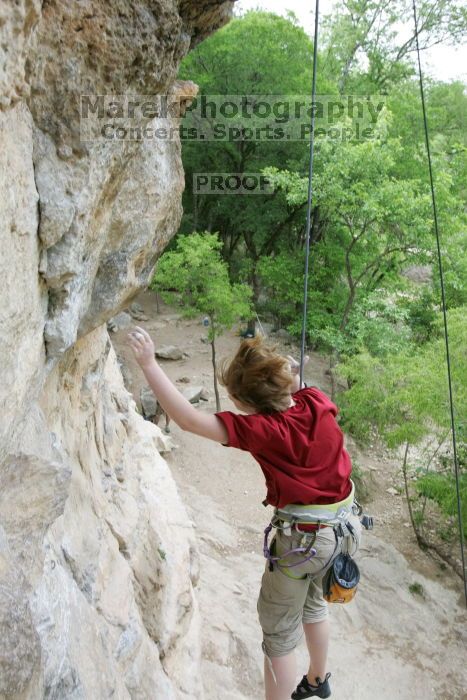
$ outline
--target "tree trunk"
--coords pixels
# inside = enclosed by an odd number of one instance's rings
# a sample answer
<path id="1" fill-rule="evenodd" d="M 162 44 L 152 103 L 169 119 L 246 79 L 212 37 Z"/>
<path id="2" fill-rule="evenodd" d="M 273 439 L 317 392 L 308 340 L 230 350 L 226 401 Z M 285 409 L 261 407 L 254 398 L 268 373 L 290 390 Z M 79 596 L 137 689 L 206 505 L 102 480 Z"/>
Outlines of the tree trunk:
<path id="1" fill-rule="evenodd" d="M 330 354 L 329 359 L 329 372 L 331 387 L 331 400 L 334 402 L 337 388 L 337 384 L 335 376 L 335 368 L 340 360 L 340 352 L 334 348 Z M 350 312 L 353 306 L 355 298 L 355 286 L 350 286 L 349 291 L 349 295 L 343 314 L 339 327 L 340 331 L 345 334 Z"/>
<path id="2" fill-rule="evenodd" d="M 216 411 L 220 411 L 221 409 L 220 399 L 218 387 L 217 374 L 216 358 L 215 339 L 215 332 L 214 327 L 215 326 L 211 325 L 212 331 L 211 350 L 214 379 L 214 390 L 216 402 Z M 211 323 L 212 325 L 212 318 Z"/>
<path id="3" fill-rule="evenodd" d="M 356 291 L 356 286 L 349 286 L 349 294 L 340 324 L 339 329 L 342 333 L 345 333 L 346 328 L 351 310 L 352 310 L 355 299 Z"/>
<path id="4" fill-rule="evenodd" d="M 251 334 L 253 336 L 257 335 L 256 334 L 256 319 L 251 317 L 248 321 L 246 330 L 247 334 Z"/>
<path id="5" fill-rule="evenodd" d="M 197 232 L 198 226 L 198 196 L 194 191 L 193 193 L 193 230 Z"/>
<path id="6" fill-rule="evenodd" d="M 407 471 L 407 465 L 409 446 L 408 440 L 406 443 L 403 461 L 402 467 L 402 471 L 404 479 L 404 484 L 405 492 L 409 514 L 409 516 L 413 530 L 417 540 L 417 542 L 420 546 L 420 534 L 418 529 L 416 525 L 409 493 Z"/>
<path id="7" fill-rule="evenodd" d="M 402 466 L 402 470 L 404 481 L 405 493 L 409 512 L 409 516 L 418 546 L 424 551 L 430 550 L 435 552 L 442 560 L 449 564 L 456 574 L 461 578 L 463 578 L 463 573 L 462 569 L 457 562 L 455 558 L 451 556 L 448 552 L 443 551 L 440 547 L 426 539 L 420 531 L 416 524 L 413 512 L 412 505 L 410 498 L 407 471 L 407 460 L 409 447 L 409 443 L 407 442 Z"/>
<path id="8" fill-rule="evenodd" d="M 254 268 L 251 277 L 251 282 L 253 293 L 253 298 L 252 296 L 253 304 L 253 308 L 256 310 L 260 292 L 260 288 L 258 276 L 256 272 L 256 268 L 257 260 L 254 260 Z M 247 325 L 247 332 L 250 332 L 254 335 L 256 335 L 256 316 L 249 319 Z"/>

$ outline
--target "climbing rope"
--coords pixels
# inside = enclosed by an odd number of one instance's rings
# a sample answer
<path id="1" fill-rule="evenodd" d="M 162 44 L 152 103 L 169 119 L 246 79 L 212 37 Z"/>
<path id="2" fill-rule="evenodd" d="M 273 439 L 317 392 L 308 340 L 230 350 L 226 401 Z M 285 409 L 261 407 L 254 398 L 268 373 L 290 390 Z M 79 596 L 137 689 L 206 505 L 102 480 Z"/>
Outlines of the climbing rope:
<path id="1" fill-rule="evenodd" d="M 437 254 L 441 292 L 441 298 L 444 326 L 444 331 L 450 410 L 451 427 L 457 501 L 458 520 L 464 588 L 465 602 L 467 608 L 467 581 L 464 548 L 464 540 L 461 504 L 459 467 L 457 452 L 456 431 L 454 413 L 454 409 L 448 329 L 442 260 L 436 203 L 429 138 L 425 102 L 418 36 L 418 24 L 415 0 L 413 0 L 413 11 L 415 30 L 415 34 L 422 108 L 429 175 L 437 250 Z"/>
<path id="2" fill-rule="evenodd" d="M 451 427 L 455 476 L 458 518 L 465 601 L 467 607 L 467 580 L 464 547 L 464 540 L 461 503 L 459 466 L 458 461 L 451 368 L 447 317 L 442 259 L 433 176 L 426 111 L 418 34 L 418 24 L 415 0 L 413 0 L 413 10 L 421 99 L 429 174 L 437 249 L 437 253 L 441 292 L 441 301 L 443 316 L 449 394 Z M 300 375 L 300 387 L 303 381 L 308 292 L 311 216 L 312 199 L 313 191 L 312 187 L 313 169 L 316 86 L 317 52 L 318 42 L 319 8 L 319 0 L 316 0 L 315 7 L 312 90 L 309 172 L 308 177 L 308 193 L 306 227 L 305 266 L 304 277 L 303 310 L 301 337 Z"/>
<path id="3" fill-rule="evenodd" d="M 316 94 L 316 79 L 317 57 L 318 35 L 319 11 L 319 0 L 316 0 L 315 9 L 314 41 L 313 52 L 312 94 L 311 115 L 310 140 L 310 152 L 308 182 L 308 201 L 307 206 L 305 260 L 304 287 L 303 300 L 303 311 L 301 337 L 300 376 L 300 387 L 302 386 L 305 354 L 305 343 L 307 312 L 308 288 L 309 266 L 310 242 L 311 215 L 312 199 L 312 188 L 314 145 L 315 110 Z"/>

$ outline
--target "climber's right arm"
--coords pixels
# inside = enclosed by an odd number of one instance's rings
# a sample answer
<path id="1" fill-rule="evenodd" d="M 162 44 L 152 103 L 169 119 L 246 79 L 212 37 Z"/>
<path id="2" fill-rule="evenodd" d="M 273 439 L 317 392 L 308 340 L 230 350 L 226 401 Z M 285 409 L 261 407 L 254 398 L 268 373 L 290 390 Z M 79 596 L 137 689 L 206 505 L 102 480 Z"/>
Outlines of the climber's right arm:
<path id="1" fill-rule="evenodd" d="M 138 327 L 128 335 L 130 345 L 137 361 L 144 373 L 149 385 L 163 409 L 177 424 L 181 429 L 224 444 L 228 441 L 227 429 L 221 420 L 214 415 L 205 414 L 195 409 L 192 405 L 175 387 L 155 360 L 155 351 L 153 343 L 149 335 L 144 329 Z"/>

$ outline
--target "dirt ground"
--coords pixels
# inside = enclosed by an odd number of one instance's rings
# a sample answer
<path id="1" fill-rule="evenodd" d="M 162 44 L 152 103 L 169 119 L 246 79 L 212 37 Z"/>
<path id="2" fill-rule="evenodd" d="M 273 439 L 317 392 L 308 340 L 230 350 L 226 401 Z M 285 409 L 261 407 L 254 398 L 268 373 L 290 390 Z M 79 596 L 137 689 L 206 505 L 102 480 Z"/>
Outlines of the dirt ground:
<path id="1" fill-rule="evenodd" d="M 371 446 L 363 453 L 350 440 L 347 447 L 363 472 L 370 493 L 365 509 L 375 517 L 374 532 L 366 533 L 357 559 L 363 577 L 354 603 L 331 607 L 332 640 L 329 660 L 333 697 L 348 700 L 429 700 L 467 700 L 467 617 L 460 580 L 417 548 L 402 495 L 388 495 L 387 488 L 400 486 L 399 462 L 394 455 Z M 265 495 L 263 475 L 251 455 L 183 432 L 172 422 L 171 433 L 176 449 L 165 455 L 197 534 L 200 557 L 200 578 L 197 591 L 203 623 L 203 678 L 206 700 L 259 700 L 263 697 L 261 635 L 256 616 L 256 600 L 263 568 L 262 534 L 272 512 L 260 504 Z M 163 306 L 158 314 L 154 294 L 146 291 L 135 300 L 142 306 L 149 320 L 135 322 L 151 333 L 156 346 L 177 345 L 188 355 L 180 361 L 160 361 L 165 371 L 180 389 L 201 384 L 209 391 L 209 401 L 200 403 L 199 410 L 215 412 L 210 346 L 202 341 L 205 334 L 201 319 L 183 320 L 175 310 Z M 126 342 L 127 330 L 120 330 L 110 335 L 122 365 L 128 386 L 139 405 L 139 391 L 146 382 Z M 313 354 L 304 374 L 307 382 L 329 391 L 325 359 Z M 234 329 L 218 339 L 218 357 L 230 356 L 239 342 Z M 298 680 L 306 670 L 306 651 L 303 639 L 298 651 Z M 222 410 L 235 410 L 221 387 Z M 283 354 L 294 354 L 294 348 L 282 344 Z M 415 583 L 419 594 L 409 591 Z"/>

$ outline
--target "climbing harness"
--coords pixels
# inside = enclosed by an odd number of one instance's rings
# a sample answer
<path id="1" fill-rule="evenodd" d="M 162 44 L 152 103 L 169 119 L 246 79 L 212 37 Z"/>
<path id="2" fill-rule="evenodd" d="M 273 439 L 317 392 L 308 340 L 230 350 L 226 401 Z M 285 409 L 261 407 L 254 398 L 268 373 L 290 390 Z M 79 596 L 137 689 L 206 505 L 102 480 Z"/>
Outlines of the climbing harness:
<path id="1" fill-rule="evenodd" d="M 349 495 L 343 500 L 337 503 L 322 505 L 304 505 L 294 504 L 275 509 L 273 520 L 285 521 L 291 526 L 313 524 L 320 526 L 322 525 L 335 527 L 342 526 L 346 535 L 346 522 L 353 513 L 358 514 L 354 511 L 355 497 L 355 486 L 351 480 L 351 490 Z"/>
<path id="2" fill-rule="evenodd" d="M 270 570 L 272 570 L 274 564 L 282 561 L 284 558 L 293 554 L 303 554 L 305 558 L 296 563 L 290 564 L 281 563 L 279 567 L 291 568 L 305 563 L 315 556 L 317 552 L 312 546 L 316 537 L 304 537 L 301 542 L 301 546 L 296 548 L 290 549 L 281 556 L 275 556 L 273 552 L 273 545 L 269 548 L 268 541 L 269 535 L 274 526 L 273 526 L 272 522 L 265 528 L 264 532 L 263 553 L 265 557 L 269 562 Z M 310 539 L 309 543 L 305 543 L 307 539 Z"/>
<path id="3" fill-rule="evenodd" d="M 275 564 L 279 567 L 282 572 L 292 578 L 297 578 L 288 570 L 305 563 L 315 556 L 317 552 L 313 545 L 320 529 L 324 527 L 331 527 L 334 532 L 336 543 L 333 553 L 321 570 L 326 570 L 335 555 L 341 540 L 350 535 L 356 545 L 356 536 L 353 528 L 349 520 L 352 515 L 362 516 L 360 521 L 365 529 L 372 529 L 373 523 L 371 516 L 362 514 L 362 508 L 355 498 L 355 487 L 351 480 L 351 492 L 345 499 L 337 503 L 322 505 L 307 505 L 295 504 L 287 505 L 281 508 L 275 508 L 272 519 L 264 531 L 263 554 L 268 561 L 271 572 Z M 300 545 L 285 552 L 278 557 L 274 551 L 275 539 L 270 548 L 268 544 L 269 536 L 273 528 L 277 529 L 289 535 L 294 531 L 302 534 Z M 286 563 L 287 556 L 302 554 L 304 558 L 294 563 Z M 313 531 L 302 529 L 314 527 Z M 321 571 L 317 571 L 313 576 L 319 575 Z"/>

